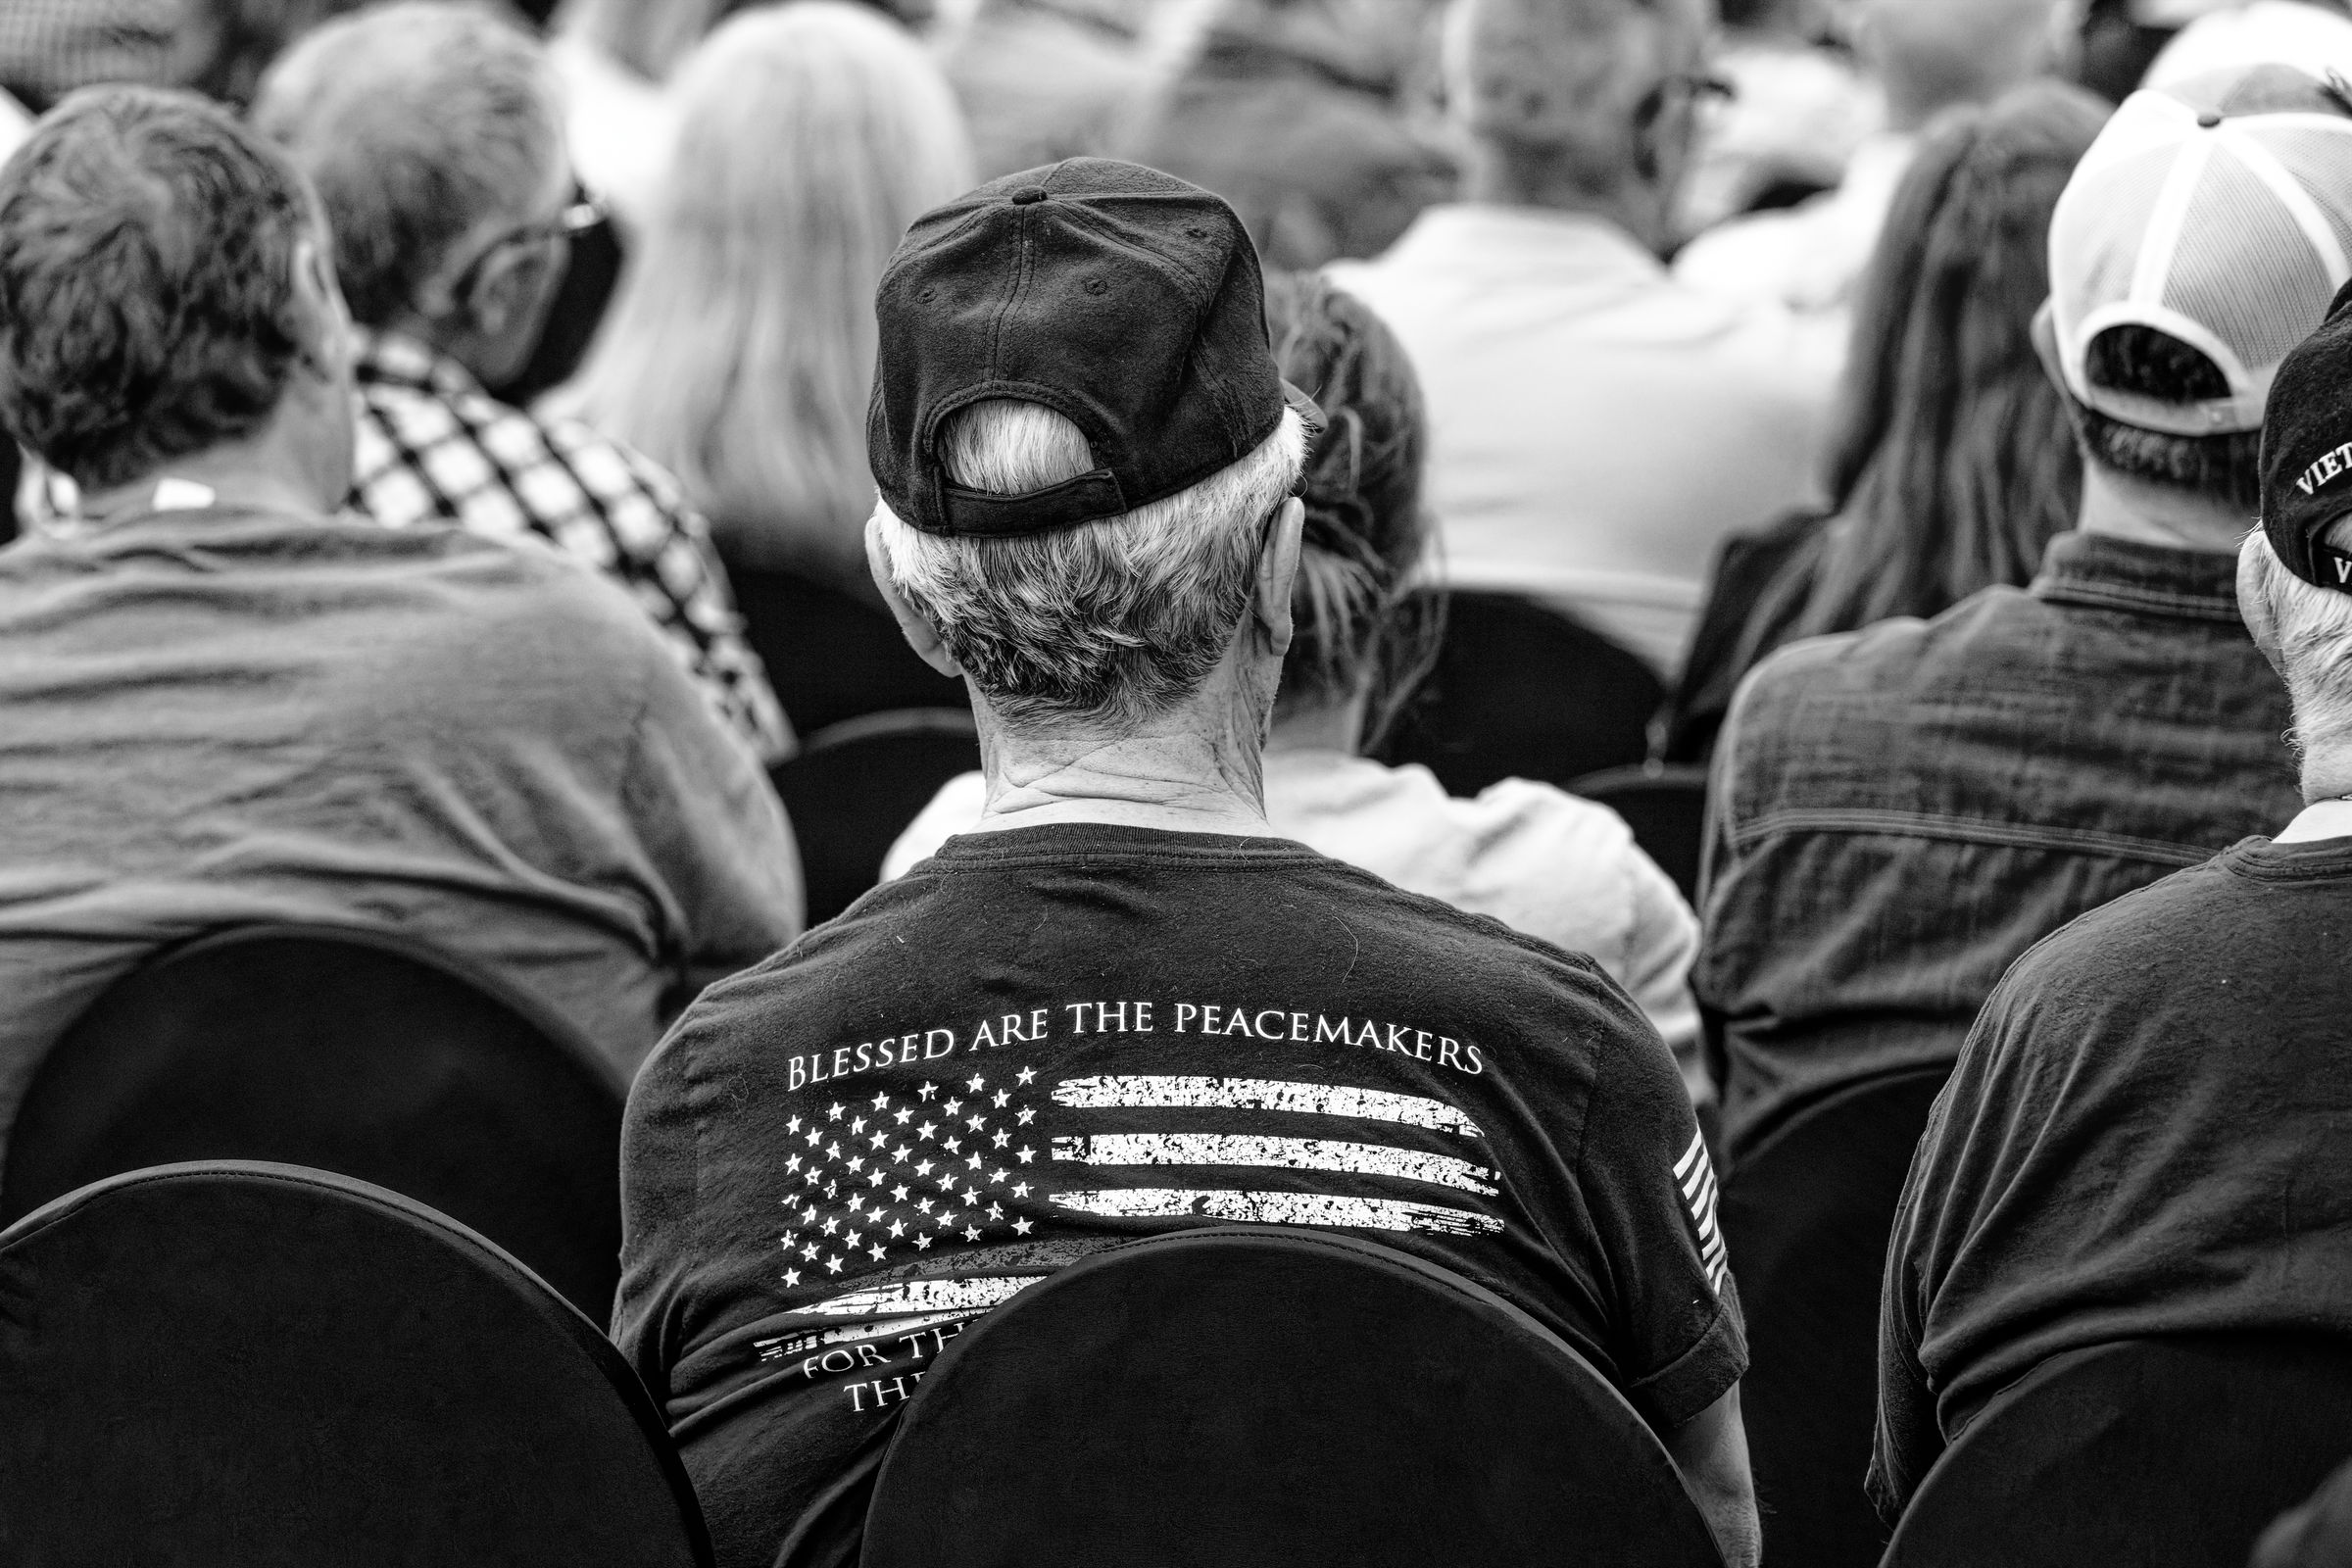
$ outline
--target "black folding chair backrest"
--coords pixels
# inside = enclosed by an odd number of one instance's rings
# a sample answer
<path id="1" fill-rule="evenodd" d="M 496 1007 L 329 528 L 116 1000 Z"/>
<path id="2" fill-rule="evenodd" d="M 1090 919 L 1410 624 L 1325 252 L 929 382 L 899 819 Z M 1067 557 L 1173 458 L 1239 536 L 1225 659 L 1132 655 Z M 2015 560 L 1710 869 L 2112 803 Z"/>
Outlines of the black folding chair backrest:
<path id="1" fill-rule="evenodd" d="M 1095 1255 L 1021 1293 L 952 1342 L 909 1404 L 879 1472 L 867 1517 L 862 1568 L 1290 1568 L 1573 1563 L 1593 1568 L 1713 1568 L 1721 1560 L 1665 1451 L 1633 1409 L 1585 1360 L 1520 1310 L 1459 1277 L 1384 1248 L 1309 1231 L 1213 1229 L 1154 1238 Z"/>
<path id="2" fill-rule="evenodd" d="M 1447 595 L 1445 637 L 1435 667 L 1381 753 L 1385 762 L 1425 764 L 1454 795 L 1471 795 L 1503 778 L 1516 776 L 1562 785 L 1589 774 L 1642 761 L 1647 754 L 1647 726 L 1666 699 L 1662 682 L 1642 660 L 1599 633 L 1534 601 L 1511 594 L 1453 590 Z"/>
<path id="3" fill-rule="evenodd" d="M 1746 1318 L 1750 1363 L 1740 1394 L 1770 1560 L 1815 1568 L 1870 1568 L 1887 1539 L 1863 1489 L 1875 1425 L 1879 1300 L 1889 1233 L 1912 1155 L 1949 1068 L 1937 1065 L 1892 1073 L 1835 1090 L 1729 1163 L 1718 1212 Z"/>
<path id="4" fill-rule="evenodd" d="M 106 991 L 44 1057 L 14 1125 L 0 1190 L 0 1224 L 92 1181 L 132 1169 L 192 1159 L 262 1159 L 330 1170 L 408 1195 L 493 1238 L 600 1322 L 609 1313 L 619 1267 L 618 1145 L 626 1086 L 618 1070 L 541 1004 L 477 968 L 397 935 L 342 927 L 255 926 L 222 931 L 168 951 Z"/>
<path id="5" fill-rule="evenodd" d="M 707 1568 L 710 1554 L 693 1493 L 651 1398 L 597 1328 L 499 1248 L 416 1202 L 346 1178 L 277 1164 L 176 1164 L 113 1178 L 58 1200 L 0 1234 L 0 1561 L 19 1568 L 403 1568 L 435 1563 L 545 1568 Z"/>
<path id="6" fill-rule="evenodd" d="M 2352 1341 L 2274 1332 L 2122 1341 L 2069 1352 L 2044 1362 L 1981 1412 L 1934 1466 L 1907 1509 L 1884 1560 L 1886 1568 L 2243 1568 L 2260 1534 L 2278 1512 L 2304 1499 L 2352 1448 Z"/>
<path id="7" fill-rule="evenodd" d="M 1687 901 L 1694 901 L 1701 857 L 1708 772 L 1703 765 L 1638 764 L 1583 777 L 1569 786 L 1573 793 L 1611 808 L 1628 823 L 1640 847 L 1673 879 Z"/>
<path id="8" fill-rule="evenodd" d="M 897 710 L 847 720 L 804 740 L 803 751 L 771 770 L 771 779 L 790 814 L 800 852 L 809 924 L 831 919 L 876 884 L 890 847 L 946 781 L 982 765 L 975 729 L 968 710 L 925 709 Z"/>

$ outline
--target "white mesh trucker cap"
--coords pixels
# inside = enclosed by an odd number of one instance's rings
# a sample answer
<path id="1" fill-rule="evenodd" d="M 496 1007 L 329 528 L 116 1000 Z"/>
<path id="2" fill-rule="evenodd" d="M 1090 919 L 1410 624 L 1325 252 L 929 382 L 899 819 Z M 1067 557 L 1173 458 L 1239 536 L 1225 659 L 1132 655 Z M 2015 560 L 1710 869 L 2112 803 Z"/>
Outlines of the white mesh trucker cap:
<path id="1" fill-rule="evenodd" d="M 2169 434 L 2196 436 L 2257 430 L 2278 362 L 2326 318 L 2331 298 L 2352 274 L 2352 88 L 2275 64 L 2228 70 L 2131 95 L 2084 155 L 2056 205 L 2051 223 L 2049 327 L 2060 373 L 2079 402 L 2120 422 Z M 2228 376 L 2231 395 L 2196 403 L 2172 403 L 2090 385 L 2084 370 L 2089 343 L 2107 328 L 2136 322 L 2201 349 Z"/>

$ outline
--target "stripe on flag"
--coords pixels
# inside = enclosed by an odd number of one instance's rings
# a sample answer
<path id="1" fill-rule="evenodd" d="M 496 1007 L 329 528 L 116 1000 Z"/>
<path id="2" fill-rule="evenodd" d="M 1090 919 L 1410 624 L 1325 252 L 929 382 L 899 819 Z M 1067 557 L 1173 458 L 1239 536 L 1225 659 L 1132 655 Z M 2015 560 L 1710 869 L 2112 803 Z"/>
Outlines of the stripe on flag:
<path id="1" fill-rule="evenodd" d="M 851 1292 L 799 1308 L 801 1312 L 840 1316 L 864 1316 L 887 1312 L 913 1315 L 935 1312 L 985 1309 L 996 1305 L 1047 1276 L 1032 1274 L 960 1279 L 918 1279 Z"/>
<path id="2" fill-rule="evenodd" d="M 1205 1134 L 1113 1134 L 1054 1139 L 1052 1150 L 1054 1159 L 1113 1166 L 1187 1165 L 1256 1166 L 1340 1171 L 1368 1176 L 1409 1179 L 1490 1196 L 1495 1193 L 1493 1171 L 1452 1156 L 1354 1142 L 1263 1136 Z"/>
<path id="3" fill-rule="evenodd" d="M 1457 1236 L 1492 1234 L 1501 1231 L 1502 1221 L 1481 1213 L 1429 1203 L 1303 1193 L 1218 1190 L 1126 1189 L 1054 1194 L 1054 1202 L 1073 1210 L 1110 1217 L 1196 1217 L 1253 1223 L 1367 1229 Z"/>
<path id="4" fill-rule="evenodd" d="M 1056 1103 L 1080 1108 L 1233 1108 L 1299 1112 L 1385 1121 L 1446 1132 L 1469 1138 L 1484 1137 L 1478 1126 L 1456 1107 L 1429 1098 L 1336 1085 L 1256 1079 L 1175 1076 L 1101 1076 L 1065 1080 L 1053 1091 Z"/>

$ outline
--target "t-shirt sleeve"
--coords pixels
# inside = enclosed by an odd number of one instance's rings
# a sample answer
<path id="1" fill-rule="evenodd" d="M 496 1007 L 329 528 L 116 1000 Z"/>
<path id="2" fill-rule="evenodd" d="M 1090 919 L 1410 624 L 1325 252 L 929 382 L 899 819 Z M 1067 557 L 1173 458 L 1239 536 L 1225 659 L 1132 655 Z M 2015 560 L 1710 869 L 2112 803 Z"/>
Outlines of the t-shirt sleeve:
<path id="1" fill-rule="evenodd" d="M 1614 1285 L 1613 1353 L 1625 1391 L 1655 1430 L 1667 1433 L 1704 1410 L 1737 1383 L 1747 1365 L 1744 1330 L 1717 1217 L 1716 1176 L 1680 1075 L 1662 1044 L 1645 1031 L 1618 1043 L 1596 1078 L 1578 1164 L 1579 1182 Z"/>
<path id="2" fill-rule="evenodd" d="M 650 673 L 626 793 L 634 827 L 671 901 L 667 915 L 678 942 L 684 982 L 690 992 L 761 959 L 790 942 L 802 929 L 805 906 L 797 849 L 781 804 L 745 745 L 722 728 L 675 662 L 659 658 Z"/>

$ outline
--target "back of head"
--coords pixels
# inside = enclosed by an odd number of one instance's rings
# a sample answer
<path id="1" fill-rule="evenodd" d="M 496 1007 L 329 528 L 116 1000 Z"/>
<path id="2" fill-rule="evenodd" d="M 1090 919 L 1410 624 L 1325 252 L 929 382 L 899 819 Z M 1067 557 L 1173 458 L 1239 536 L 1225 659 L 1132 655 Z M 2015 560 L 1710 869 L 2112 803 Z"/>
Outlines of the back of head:
<path id="1" fill-rule="evenodd" d="M 1937 111 L 1957 104 L 1985 103 L 2061 64 L 2082 7 L 2073 0 L 1861 0 L 1855 19 L 1862 53 L 1884 83 L 1896 123 L 1918 124 Z"/>
<path id="2" fill-rule="evenodd" d="M 537 43 L 482 7 L 442 0 L 398 0 L 324 24 L 296 43 L 264 78 L 252 113 L 256 126 L 282 145 L 318 190 L 334 239 L 338 271 L 355 318 L 370 326 L 388 325 L 415 307 L 416 292 L 477 229 L 526 215 L 565 169 L 555 86 Z"/>
<path id="3" fill-rule="evenodd" d="M 873 526 L 878 570 L 936 634 L 991 710 L 1004 723 L 1117 737 L 1137 733 L 1192 698 L 1236 643 L 1274 522 L 1302 469 L 1305 425 L 1272 360 L 1255 251 L 1230 205 L 1163 172 L 1110 160 L 1078 159 L 996 180 L 917 220 L 876 295 L 881 348 L 867 428 L 869 459 L 882 499 Z M 1245 696 L 1271 706 L 1274 669 Z"/>
<path id="4" fill-rule="evenodd" d="M 914 37 L 869 8 L 840 0 L 803 0 L 739 15 L 715 30 L 685 63 L 671 88 L 683 115 L 669 180 L 591 359 L 562 403 L 675 472 L 734 561 L 854 582 L 863 566 L 858 535 L 873 501 L 862 437 L 877 343 L 870 300 L 901 235 L 919 215 L 970 186 L 970 154 L 960 115 L 941 73 Z"/>
<path id="5" fill-rule="evenodd" d="M 2286 354 L 2325 318 L 2331 298 L 2352 268 L 2352 100 L 2288 67 L 2260 66 L 2135 93 L 2119 110 L 2078 167 L 2052 217 L 2045 352 L 2066 391 L 2087 458 L 2134 481 L 2188 493 L 2248 515 L 2259 503 L 2259 434 L 2272 381 Z"/>
<path id="6" fill-rule="evenodd" d="M 1448 110 L 1474 141 L 1507 163 L 1542 164 L 1589 194 L 1607 195 L 1639 173 L 1638 109 L 1665 78 L 1700 66 L 1710 15 L 1707 0 L 1455 0 L 1444 35 Z"/>
<path id="7" fill-rule="evenodd" d="M 2325 322 L 2278 366 L 2261 433 L 2260 524 L 2239 546 L 2238 600 L 2246 625 L 2288 688 L 2295 716 L 2294 742 L 2305 757 L 2305 786 L 2334 794 L 2352 785 L 2342 777 L 2352 740 L 2352 283 L 2334 299 Z M 2312 752 L 2325 748 L 2325 778 L 2312 776 Z"/>
<path id="8" fill-rule="evenodd" d="M 2021 89 L 1986 109 L 1954 111 L 1927 135 L 1898 191 L 1859 293 L 1830 477 L 1844 515 L 1799 628 L 1805 635 L 1853 628 L 1896 614 L 1930 615 L 1987 585 L 2030 581 L 2049 538 L 2075 523 L 2082 470 L 2060 395 L 2038 364 L 2032 344 L 2032 319 L 2048 295 L 2048 233 L 2058 196 L 2106 119 L 2106 105 L 2081 89 L 2046 81 Z"/>
<path id="9" fill-rule="evenodd" d="M 297 270 L 312 266 L 321 292 L 328 292 L 312 198 L 287 161 L 220 109 L 192 95 L 134 87 L 102 87 L 77 92 L 50 113 L 0 172 L 0 419 L 20 441 L 88 491 L 128 484 L 178 459 L 252 435 L 270 419 L 301 364 L 339 377 L 341 345 L 303 304 Z"/>
<path id="10" fill-rule="evenodd" d="M 1267 313 L 1281 373 L 1316 400 L 1327 421 L 1308 452 L 1302 492 L 1305 519 L 1294 604 L 1294 638 L 1284 663 L 1281 699 L 1285 709 L 1325 707 L 1370 693 L 1373 705 L 1363 743 L 1370 745 L 1434 656 L 1433 619 L 1414 614 L 1405 588 L 1425 551 L 1429 529 L 1420 495 L 1426 437 L 1422 393 L 1403 348 L 1368 307 L 1311 274 L 1276 273 L 1267 279 Z"/>

